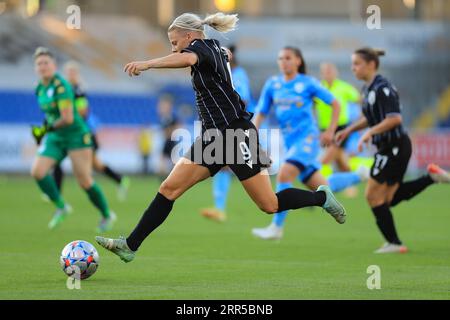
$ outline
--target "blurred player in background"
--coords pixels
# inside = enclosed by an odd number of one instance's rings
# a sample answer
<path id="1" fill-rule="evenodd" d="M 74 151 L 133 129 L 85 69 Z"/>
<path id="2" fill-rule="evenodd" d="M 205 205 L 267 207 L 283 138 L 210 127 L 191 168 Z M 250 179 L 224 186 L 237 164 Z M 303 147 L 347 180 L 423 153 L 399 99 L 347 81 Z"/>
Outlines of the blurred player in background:
<path id="1" fill-rule="evenodd" d="M 363 89 L 363 117 L 352 125 L 337 133 L 336 138 L 338 143 L 344 141 L 352 132 L 370 127 L 359 140 L 358 148 L 360 152 L 365 144 L 372 142 L 377 149 L 374 163 L 371 169 L 370 176 L 366 189 L 366 198 L 376 219 L 377 226 L 387 242 L 375 253 L 407 253 L 407 247 L 403 245 L 398 236 L 390 208 L 395 206 L 402 201 L 411 199 L 434 183 L 450 183 L 450 174 L 434 164 L 429 165 L 427 175 L 410 182 L 402 182 L 412 153 L 412 146 L 409 136 L 402 123 L 401 107 L 397 90 L 388 80 L 378 73 L 380 61 L 379 57 L 384 55 L 384 51 L 375 50 L 371 48 L 361 48 L 352 55 L 352 70 L 356 78 L 365 82 Z"/>
<path id="2" fill-rule="evenodd" d="M 33 127 L 33 135 L 38 143 L 42 142 L 39 148 L 38 153 L 33 164 L 31 172 L 41 190 L 47 195 L 56 206 L 57 210 L 48 226 L 52 229 L 59 225 L 67 216 L 70 212 L 70 207 L 66 204 L 57 187 L 55 181 L 48 173 L 55 165 L 60 163 L 67 156 L 71 159 L 74 174 L 80 186 L 87 194 L 91 202 L 100 211 L 102 218 L 96 231 L 101 232 L 110 230 L 117 216 L 110 210 L 106 199 L 101 189 L 95 182 L 92 176 L 92 160 L 93 156 L 91 135 L 88 128 L 75 107 L 75 101 L 72 86 L 62 77 L 57 72 L 56 62 L 53 55 L 48 49 L 40 47 L 36 51 L 34 56 L 36 72 L 40 79 L 36 92 L 39 105 L 41 109 L 45 114 L 45 123 L 40 127 Z"/>
<path id="3" fill-rule="evenodd" d="M 222 222 L 226 220 L 226 202 L 228 195 L 232 177 L 229 168 L 225 168 L 218 172 L 213 178 L 213 194 L 215 207 L 211 208 L 208 208 L 201 210 L 201 214 L 205 217 L 215 221 Z M 234 88 L 239 95 L 240 95 L 246 106 L 247 111 L 253 113 L 255 104 L 252 97 L 250 83 L 246 70 L 241 66 L 239 65 L 236 53 L 236 46 L 232 44 L 229 48 L 232 55 L 230 63 Z"/>
<path id="4" fill-rule="evenodd" d="M 75 96 L 75 106 L 79 114 L 85 121 L 88 126 L 92 136 L 92 141 L 94 150 L 93 155 L 93 166 L 94 170 L 105 175 L 118 184 L 117 196 L 120 201 L 125 201 L 130 184 L 130 179 L 118 173 L 102 162 L 98 156 L 99 144 L 96 135 L 97 130 L 100 124 L 98 118 L 91 112 L 86 94 L 82 87 L 79 66 L 77 62 L 71 61 L 65 64 L 64 69 L 66 77 L 70 84 L 72 85 Z"/>
<path id="5" fill-rule="evenodd" d="M 209 26 L 220 32 L 228 32 L 235 29 L 238 20 L 237 15 L 218 13 L 202 19 L 197 15 L 185 13 L 175 19 L 167 32 L 172 48 L 172 54 L 147 61 L 135 61 L 126 65 L 124 71 L 131 76 L 138 76 L 145 70 L 168 68 L 191 68 L 192 84 L 196 94 L 197 109 L 202 123 L 202 136 L 197 139 L 186 154 L 177 163 L 166 180 L 161 185 L 156 195 L 132 233 L 126 239 L 122 237 L 114 239 L 97 236 L 96 240 L 101 246 L 119 256 L 122 261 L 129 262 L 135 258 L 136 252 L 148 236 L 164 222 L 173 208 L 174 202 L 193 186 L 214 175 L 227 165 L 239 179 L 249 196 L 262 211 L 270 213 L 313 206 L 323 207 L 338 223 L 344 223 L 346 218 L 345 209 L 336 199 L 328 186 L 323 185 L 315 192 L 292 188 L 275 193 L 272 188 L 270 178 L 267 171 L 270 161 L 259 152 L 258 132 L 250 120 L 253 115 L 245 110 L 245 105 L 233 85 L 230 72 L 227 66 L 230 56 L 221 49 L 219 41 L 205 38 L 205 26 Z M 224 153 L 217 159 L 213 154 L 218 150 L 214 147 L 216 140 L 220 140 Z M 233 161 L 223 161 L 229 158 Z"/>
<path id="6" fill-rule="evenodd" d="M 338 123 L 337 132 L 346 128 L 350 124 L 349 103 L 357 103 L 360 99 L 358 90 L 348 83 L 338 78 L 338 71 L 335 65 L 331 63 L 321 63 L 320 70 L 322 79 L 321 84 L 325 88 L 339 101 L 341 108 Z M 322 159 L 322 163 L 325 164 L 335 163 L 339 171 L 348 172 L 350 169 L 347 156 L 345 152 L 345 141 L 339 145 L 333 143 L 328 146 Z M 319 129 L 324 133 L 331 125 L 332 108 L 333 107 L 316 98 L 316 103 L 315 105 Z"/>
<path id="7" fill-rule="evenodd" d="M 164 141 L 161 157 L 161 161 L 159 162 L 159 166 L 158 173 L 161 179 L 165 179 L 172 169 L 174 161 L 172 159 L 172 151 L 176 145 L 177 141 L 172 140 L 172 134 L 179 126 L 178 120 L 175 113 L 174 106 L 174 102 L 173 98 L 169 95 L 162 95 L 159 100 L 158 105 L 158 113 L 161 126 L 163 131 Z"/>
<path id="8" fill-rule="evenodd" d="M 360 183 L 362 179 L 360 174 L 349 172 L 332 174 L 327 181 L 320 172 L 321 164 L 319 160 L 320 145 L 329 147 L 333 142 L 334 135 L 338 126 L 340 107 L 339 101 L 314 78 L 306 74 L 306 63 L 300 50 L 293 47 L 286 47 L 279 52 L 278 64 L 282 75 L 271 77 L 264 85 L 256 110 L 255 125 L 258 129 L 273 105 L 276 109 L 275 111 L 282 133 L 287 151 L 284 160 L 277 177 L 277 192 L 291 188 L 296 177 L 310 189 L 314 190 L 320 185 L 330 185 L 331 190 L 335 192 L 343 190 L 350 186 Z M 281 239 L 283 235 L 283 228 L 286 217 L 288 211 L 284 211 L 275 214 L 271 224 L 265 228 L 256 228 L 252 230 L 253 235 L 265 240 Z M 319 99 L 332 107 L 331 119 L 328 128 L 320 134 L 313 111 L 313 105 L 314 99 Z"/>
<path id="9" fill-rule="evenodd" d="M 338 78 L 339 74 L 336 65 L 328 62 L 325 62 L 320 65 L 321 82 L 322 86 L 328 90 L 339 102 L 341 107 L 337 131 L 345 129 L 350 123 L 350 104 L 356 105 L 360 100 L 360 96 L 358 90 L 348 83 Z M 326 166 L 331 165 L 340 172 L 347 172 L 351 171 L 349 160 L 346 150 L 348 139 L 339 145 L 334 142 L 327 147 L 322 158 L 322 164 Z M 325 132 L 329 127 L 331 123 L 332 107 L 319 99 L 315 99 L 315 109 L 319 128 L 321 132 Z M 355 187 L 351 187 L 345 190 L 348 195 L 356 195 L 357 192 Z"/>
<path id="10" fill-rule="evenodd" d="M 139 133 L 138 140 L 138 145 L 142 161 L 142 169 L 141 174 L 146 175 L 150 173 L 149 161 L 152 150 L 152 134 L 150 129 L 146 128 L 142 128 Z"/>

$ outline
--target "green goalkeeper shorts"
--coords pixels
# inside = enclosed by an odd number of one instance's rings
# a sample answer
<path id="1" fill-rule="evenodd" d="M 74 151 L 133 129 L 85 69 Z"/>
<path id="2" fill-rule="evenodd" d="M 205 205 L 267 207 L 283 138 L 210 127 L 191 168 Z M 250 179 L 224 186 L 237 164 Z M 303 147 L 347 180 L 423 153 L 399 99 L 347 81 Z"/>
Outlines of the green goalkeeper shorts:
<path id="1" fill-rule="evenodd" d="M 92 138 L 91 133 L 87 132 L 81 132 L 76 134 L 66 135 L 61 135 L 56 132 L 49 132 L 45 137 L 40 146 L 38 150 L 38 154 L 39 156 L 51 158 L 58 162 L 60 162 L 66 157 L 69 152 L 74 150 L 88 148 L 92 148 L 93 146 Z"/>

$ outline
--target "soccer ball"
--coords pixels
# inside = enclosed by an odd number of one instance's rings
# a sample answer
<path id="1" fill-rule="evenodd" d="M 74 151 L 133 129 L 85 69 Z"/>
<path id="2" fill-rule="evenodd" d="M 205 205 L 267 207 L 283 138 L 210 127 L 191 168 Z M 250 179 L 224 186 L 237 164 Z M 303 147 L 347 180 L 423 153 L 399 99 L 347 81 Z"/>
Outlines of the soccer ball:
<path id="1" fill-rule="evenodd" d="M 83 280 L 88 278 L 93 275 L 96 271 L 98 267 L 99 263 L 99 256 L 97 251 L 93 245 L 86 241 L 81 240 L 73 241 L 66 245 L 62 251 L 60 258 L 60 263 L 63 270 L 66 275 L 73 278 Z"/>

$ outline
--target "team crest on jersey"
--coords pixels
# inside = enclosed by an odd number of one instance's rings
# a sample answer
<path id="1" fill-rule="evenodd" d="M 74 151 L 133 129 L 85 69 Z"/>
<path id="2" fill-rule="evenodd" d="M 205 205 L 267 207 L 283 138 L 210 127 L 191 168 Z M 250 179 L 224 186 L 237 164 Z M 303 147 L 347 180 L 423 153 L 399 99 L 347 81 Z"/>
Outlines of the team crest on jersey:
<path id="1" fill-rule="evenodd" d="M 277 90 L 281 89 L 282 85 L 280 82 L 275 82 L 274 85 L 274 89 Z"/>
<path id="2" fill-rule="evenodd" d="M 387 97 L 388 96 L 390 95 L 390 91 L 389 88 L 385 87 L 384 89 L 383 87 L 383 91 Z"/>
<path id="3" fill-rule="evenodd" d="M 59 86 L 57 89 L 57 93 L 59 94 L 63 94 L 65 92 L 65 88 L 63 86 Z"/>
<path id="4" fill-rule="evenodd" d="M 83 142 L 85 145 L 89 145 L 91 142 L 91 134 L 88 133 L 84 135 L 83 138 Z"/>
<path id="5" fill-rule="evenodd" d="M 53 97 L 54 93 L 54 88 L 49 88 L 46 93 L 49 98 Z"/>
<path id="6" fill-rule="evenodd" d="M 368 98 L 367 99 L 369 104 L 372 105 L 375 103 L 376 99 L 376 95 L 375 91 L 370 91 L 368 95 Z"/>
<path id="7" fill-rule="evenodd" d="M 295 92 L 300 93 L 304 90 L 304 86 L 305 87 L 303 83 L 299 82 L 295 84 L 294 87 Z"/>

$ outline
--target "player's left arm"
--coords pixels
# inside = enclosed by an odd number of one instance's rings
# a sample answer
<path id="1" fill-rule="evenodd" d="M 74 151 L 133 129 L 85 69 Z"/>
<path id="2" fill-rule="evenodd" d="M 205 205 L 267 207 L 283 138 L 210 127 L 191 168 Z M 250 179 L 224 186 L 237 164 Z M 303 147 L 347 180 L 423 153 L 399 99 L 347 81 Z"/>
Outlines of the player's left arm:
<path id="1" fill-rule="evenodd" d="M 197 64 L 198 58 L 196 53 L 190 52 L 184 52 L 180 53 L 173 53 L 167 56 L 146 61 L 137 61 L 128 63 L 124 68 L 124 72 L 128 73 L 130 77 L 133 76 L 138 76 L 142 72 L 151 69 L 176 68 L 186 68 Z"/>

